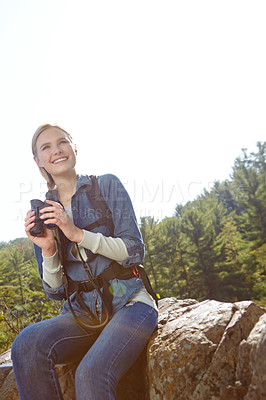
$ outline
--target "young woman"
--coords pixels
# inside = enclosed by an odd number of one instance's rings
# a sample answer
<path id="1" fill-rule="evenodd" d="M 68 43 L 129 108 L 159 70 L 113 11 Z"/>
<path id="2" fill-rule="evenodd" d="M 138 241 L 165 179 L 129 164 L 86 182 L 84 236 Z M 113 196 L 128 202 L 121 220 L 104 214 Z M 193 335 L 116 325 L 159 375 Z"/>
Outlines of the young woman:
<path id="1" fill-rule="evenodd" d="M 86 175 L 78 175 L 75 170 L 76 158 L 76 150 L 70 135 L 59 126 L 46 124 L 38 128 L 33 137 L 32 148 L 34 159 L 47 182 L 48 188 L 53 200 L 46 200 L 46 207 L 40 210 L 40 219 L 44 221 L 44 233 L 40 236 L 32 236 L 32 230 L 36 222 L 36 212 L 30 209 L 25 219 L 25 230 L 28 237 L 34 244 L 37 261 L 44 288 L 48 296 L 56 300 L 66 299 L 67 282 L 83 282 L 70 296 L 64 304 L 60 315 L 28 326 L 19 334 L 12 346 L 12 359 L 20 400 L 54 400 L 63 399 L 54 365 L 80 360 L 75 377 L 76 400 L 115 400 L 118 381 L 134 362 L 144 348 L 157 325 L 157 309 L 154 299 L 148 294 L 139 275 L 134 266 L 142 263 L 144 256 L 144 246 L 129 196 L 120 181 L 113 175 L 104 175 L 97 178 L 98 185 L 111 213 L 113 224 L 113 233 L 104 219 L 99 222 L 100 211 L 95 209 L 92 204 L 92 178 Z M 109 270 L 114 264 L 125 272 L 126 279 L 111 275 L 108 281 L 107 297 L 110 304 L 105 305 L 103 291 L 105 271 Z M 100 330 L 92 326 L 95 322 L 104 324 L 107 308 L 111 314 L 107 324 Z M 50 224 L 54 224 L 59 228 L 60 236 L 46 227 Z M 88 274 L 98 286 L 88 282 Z"/>

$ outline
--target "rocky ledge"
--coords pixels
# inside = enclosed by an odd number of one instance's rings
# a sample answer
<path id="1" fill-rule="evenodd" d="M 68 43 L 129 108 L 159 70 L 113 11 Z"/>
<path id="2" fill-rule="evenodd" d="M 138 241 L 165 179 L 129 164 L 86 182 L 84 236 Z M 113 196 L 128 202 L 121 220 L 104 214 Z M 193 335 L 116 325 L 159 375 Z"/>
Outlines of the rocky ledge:
<path id="1" fill-rule="evenodd" d="M 249 301 L 245 301 L 233 303 L 224 303 L 212 300 L 201 302 L 192 299 L 184 300 L 178 300 L 174 298 L 166 298 L 159 301 L 159 322 L 158 329 L 154 334 L 142 355 L 121 381 L 118 390 L 117 400 L 266 400 L 266 310 Z M 0 399 L 7 400 L 14 400 L 19 399 L 16 388 L 10 358 L 10 350 L 0 355 Z M 65 400 L 75 400 L 73 383 L 75 371 L 75 365 L 58 365 L 57 370 Z"/>

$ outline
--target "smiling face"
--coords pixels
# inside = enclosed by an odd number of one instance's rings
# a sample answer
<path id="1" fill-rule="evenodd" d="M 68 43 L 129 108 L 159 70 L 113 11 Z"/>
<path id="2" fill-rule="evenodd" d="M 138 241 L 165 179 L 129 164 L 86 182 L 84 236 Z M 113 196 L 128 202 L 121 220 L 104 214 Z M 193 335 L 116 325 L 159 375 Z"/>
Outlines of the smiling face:
<path id="1" fill-rule="evenodd" d="M 56 127 L 50 127 L 42 132 L 38 137 L 36 143 L 35 152 L 35 156 L 34 158 L 37 164 L 41 168 L 45 168 L 45 170 L 53 176 L 62 175 L 74 170 L 76 162 L 76 158 L 74 148 L 69 138 L 65 132 Z"/>

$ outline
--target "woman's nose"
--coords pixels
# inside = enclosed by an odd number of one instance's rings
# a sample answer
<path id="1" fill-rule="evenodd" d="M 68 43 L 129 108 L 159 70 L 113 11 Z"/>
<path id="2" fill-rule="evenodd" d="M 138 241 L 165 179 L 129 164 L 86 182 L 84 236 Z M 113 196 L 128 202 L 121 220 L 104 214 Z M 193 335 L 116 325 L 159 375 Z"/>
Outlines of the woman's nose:
<path id="1" fill-rule="evenodd" d="M 53 154 L 60 154 L 62 152 L 60 146 L 61 145 L 55 145 L 52 150 L 53 150 Z"/>

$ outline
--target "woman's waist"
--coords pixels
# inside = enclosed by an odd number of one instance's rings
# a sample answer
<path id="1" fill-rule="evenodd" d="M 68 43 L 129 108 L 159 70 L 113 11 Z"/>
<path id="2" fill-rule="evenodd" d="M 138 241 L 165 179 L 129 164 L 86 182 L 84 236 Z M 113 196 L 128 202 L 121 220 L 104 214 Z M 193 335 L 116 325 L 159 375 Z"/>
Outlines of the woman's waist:
<path id="1" fill-rule="evenodd" d="M 82 261 L 73 257 L 68 258 L 64 264 L 65 273 L 66 273 L 68 277 L 75 281 L 85 281 L 91 278 L 91 276 L 94 278 L 100 275 L 104 270 L 108 268 L 112 261 L 102 256 L 98 255 L 92 262 L 87 263 L 86 268 L 83 264 Z"/>
<path id="2" fill-rule="evenodd" d="M 109 287 L 109 291 L 112 296 L 112 303 L 113 313 L 114 313 L 124 306 L 133 295 L 138 292 L 143 286 L 141 278 L 134 277 L 126 280 L 122 280 L 115 278 L 108 282 Z M 95 288 L 94 290 L 79 292 L 79 296 L 81 296 L 82 300 L 89 309 L 95 313 L 97 305 L 101 308 L 102 301 L 101 297 Z M 70 299 L 73 309 L 77 312 L 83 312 L 84 310 L 80 305 L 80 304 L 77 300 L 76 292 L 71 295 Z M 63 308 L 63 312 L 69 311 L 69 307 L 66 301 Z M 100 288 L 101 292 L 103 291 L 103 288 Z"/>

